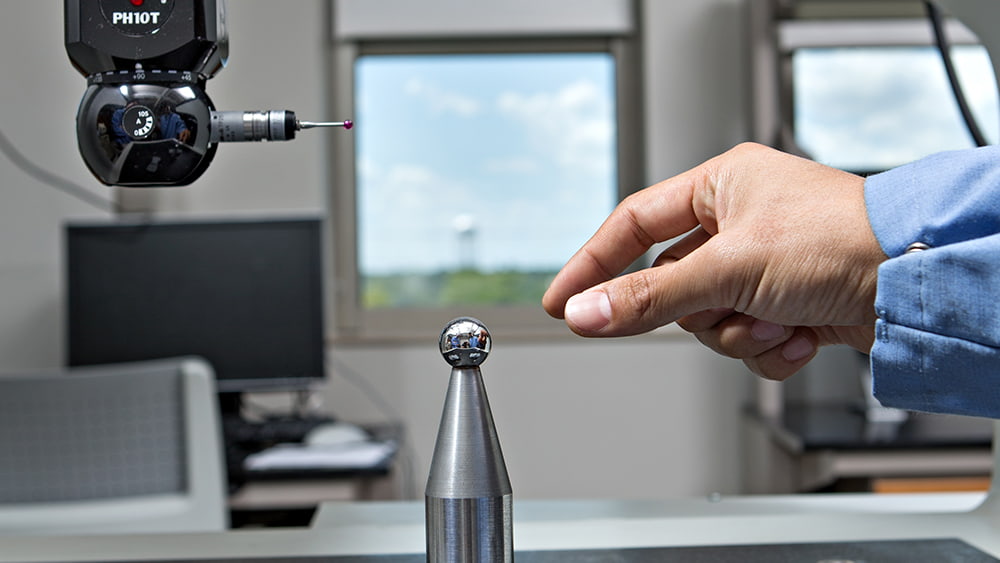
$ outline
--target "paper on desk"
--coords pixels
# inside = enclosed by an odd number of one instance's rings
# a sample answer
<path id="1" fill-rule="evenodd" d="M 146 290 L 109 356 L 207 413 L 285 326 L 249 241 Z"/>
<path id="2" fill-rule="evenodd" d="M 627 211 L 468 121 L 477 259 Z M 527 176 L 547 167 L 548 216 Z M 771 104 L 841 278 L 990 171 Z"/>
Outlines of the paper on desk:
<path id="1" fill-rule="evenodd" d="M 281 444 L 248 456 L 244 462 L 244 468 L 253 471 L 296 470 L 309 469 L 327 469 L 338 470 L 367 469 L 376 467 L 394 453 L 397 447 L 395 441 L 360 441 L 351 443 L 331 445 L 313 445 Z"/>

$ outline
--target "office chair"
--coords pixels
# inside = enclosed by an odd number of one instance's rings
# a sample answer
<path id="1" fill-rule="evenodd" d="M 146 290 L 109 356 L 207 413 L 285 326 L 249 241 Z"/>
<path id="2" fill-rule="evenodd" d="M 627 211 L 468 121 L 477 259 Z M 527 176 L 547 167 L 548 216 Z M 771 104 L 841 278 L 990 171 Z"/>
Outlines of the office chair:
<path id="1" fill-rule="evenodd" d="M 0 376 L 0 535 L 27 535 L 205 531 L 225 530 L 228 526 L 222 442 L 213 370 L 206 361 L 196 358 L 174 359 L 69 369 L 56 373 L 10 376 Z"/>

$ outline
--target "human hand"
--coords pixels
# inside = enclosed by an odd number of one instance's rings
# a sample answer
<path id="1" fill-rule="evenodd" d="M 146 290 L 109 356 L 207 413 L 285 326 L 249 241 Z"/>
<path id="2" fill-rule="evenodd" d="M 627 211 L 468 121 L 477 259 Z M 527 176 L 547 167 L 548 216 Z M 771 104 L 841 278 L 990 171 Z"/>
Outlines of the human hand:
<path id="1" fill-rule="evenodd" d="M 565 320 L 573 331 L 584 336 L 622 336 L 642 333 L 675 321 L 714 351 L 743 360 L 752 371 L 770 379 L 784 379 L 802 368 L 823 344 L 846 344 L 868 353 L 874 340 L 874 305 L 878 264 L 887 259 L 871 230 L 864 205 L 864 178 L 748 142 L 691 170 L 625 198 L 593 236 L 558 273 L 542 300 L 548 314 Z M 650 268 L 612 279 L 655 244 L 685 234 L 690 233 L 663 252 Z"/>

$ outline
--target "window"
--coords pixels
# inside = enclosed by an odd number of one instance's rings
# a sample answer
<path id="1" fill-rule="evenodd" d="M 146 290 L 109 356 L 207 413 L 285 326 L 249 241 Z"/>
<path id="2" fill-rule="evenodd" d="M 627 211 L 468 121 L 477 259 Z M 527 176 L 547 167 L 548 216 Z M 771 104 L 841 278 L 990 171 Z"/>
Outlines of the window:
<path id="1" fill-rule="evenodd" d="M 364 56 L 355 63 L 358 264 L 362 307 L 366 309 L 472 306 L 537 305 L 552 276 L 613 209 L 618 197 L 615 163 L 614 61 L 609 53 L 492 54 Z"/>
<path id="2" fill-rule="evenodd" d="M 528 338 L 568 333 L 565 325 L 546 316 L 539 302 L 552 277 L 596 229 L 625 194 L 643 185 L 638 46 L 632 0 L 611 0 L 582 10 L 572 0 L 516 1 L 519 10 L 505 4 L 428 1 L 417 8 L 404 0 L 384 0 L 378 9 L 363 0 L 335 0 L 333 7 L 333 115 L 351 116 L 357 124 L 350 135 L 333 136 L 330 202 L 334 256 L 333 291 L 335 337 L 342 341 L 424 340 L 454 317 L 468 315 L 483 319 L 494 336 Z"/>
<path id="3" fill-rule="evenodd" d="M 939 53 L 932 47 L 858 47 L 854 48 L 809 48 L 796 50 L 792 55 L 795 138 L 797 145 L 813 158 L 828 165 L 857 172 L 881 171 L 944 150 L 971 148 L 974 144 L 963 122 L 946 78 Z M 971 107 L 986 136 L 995 142 L 999 121 L 996 85 L 987 52 L 980 46 L 953 47 L 952 56 Z"/>
<path id="4" fill-rule="evenodd" d="M 923 2 L 908 0 L 863 3 L 796 0 L 788 3 L 751 2 L 750 33 L 753 104 L 753 139 L 792 152 L 799 152 L 822 163 L 859 173 L 872 173 L 910 162 L 934 152 L 974 147 L 950 87 Z M 992 63 L 975 34 L 960 21 L 950 18 L 944 21 L 945 35 L 951 44 L 950 55 L 972 111 L 987 140 L 994 142 L 999 138 L 997 89 Z"/>

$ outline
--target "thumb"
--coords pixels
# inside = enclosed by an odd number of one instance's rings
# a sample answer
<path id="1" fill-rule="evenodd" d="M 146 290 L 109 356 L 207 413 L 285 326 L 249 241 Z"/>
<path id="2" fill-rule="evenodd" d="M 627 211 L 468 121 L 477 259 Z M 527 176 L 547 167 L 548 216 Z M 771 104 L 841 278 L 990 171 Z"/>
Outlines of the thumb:
<path id="1" fill-rule="evenodd" d="M 739 287 L 734 281 L 738 279 L 736 266 L 731 259 L 718 260 L 712 244 L 716 237 L 681 259 L 619 277 L 573 296 L 567 302 L 564 313 L 566 322 L 573 331 L 584 336 L 626 336 L 644 333 L 675 321 L 684 316 L 708 309 L 734 306 Z"/>

